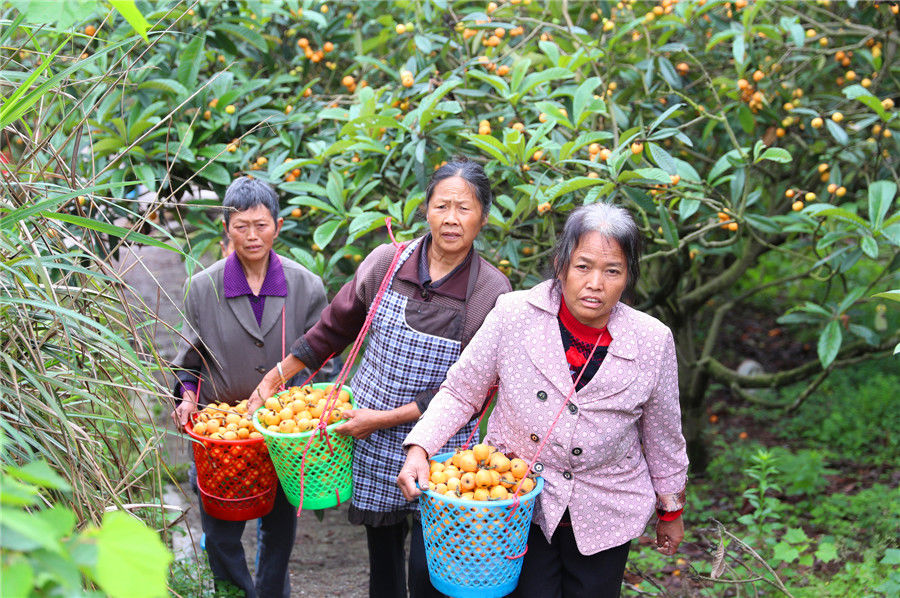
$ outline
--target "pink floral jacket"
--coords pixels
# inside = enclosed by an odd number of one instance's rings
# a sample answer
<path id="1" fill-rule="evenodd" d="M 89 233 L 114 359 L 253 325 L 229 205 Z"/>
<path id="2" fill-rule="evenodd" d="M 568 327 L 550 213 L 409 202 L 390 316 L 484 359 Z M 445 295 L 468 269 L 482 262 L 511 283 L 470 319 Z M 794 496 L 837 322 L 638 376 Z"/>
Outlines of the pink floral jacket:
<path id="1" fill-rule="evenodd" d="M 607 326 L 613 340 L 597 375 L 567 403 L 535 466 L 546 482 L 533 517 L 549 541 L 567 507 L 580 553 L 587 555 L 622 544 L 642 534 L 656 507 L 672 512 L 683 507 L 688 462 L 681 427 L 675 346 L 671 330 L 654 318 L 619 302 L 614 308 Z M 556 320 L 562 295 L 553 281 L 546 281 L 531 289 L 502 295 L 478 332 L 449 372 L 437 395 L 406 439 L 404 445 L 420 445 L 432 456 L 479 408 L 492 383 L 500 384 L 496 404 L 488 424 L 486 441 L 505 451 L 530 461 L 573 385 Z"/>

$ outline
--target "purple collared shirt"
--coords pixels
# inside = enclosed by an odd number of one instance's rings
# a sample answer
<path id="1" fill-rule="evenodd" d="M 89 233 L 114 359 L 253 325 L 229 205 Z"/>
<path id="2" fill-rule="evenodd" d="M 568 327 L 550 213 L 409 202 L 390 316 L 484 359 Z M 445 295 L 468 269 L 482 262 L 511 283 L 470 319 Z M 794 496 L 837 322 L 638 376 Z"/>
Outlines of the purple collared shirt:
<path id="1" fill-rule="evenodd" d="M 287 285 L 281 260 L 274 251 L 270 249 L 268 269 L 258 295 L 252 292 L 240 262 L 234 252 L 228 256 L 223 270 L 223 283 L 225 297 L 230 299 L 246 295 L 249 301 L 258 325 L 261 325 L 266 296 L 278 296 L 285 297 L 287 293 Z M 197 392 L 198 387 L 196 383 L 190 382 L 184 382 L 181 389 L 182 394 L 186 391 Z"/>
<path id="2" fill-rule="evenodd" d="M 266 296 L 279 296 L 283 297 L 287 295 L 287 286 L 282 265 L 280 259 L 274 251 L 270 249 L 268 269 L 258 295 L 254 294 L 250 288 L 242 267 L 235 253 L 230 254 L 226 261 L 223 272 L 223 281 L 225 297 L 232 298 L 247 295 L 258 324 L 261 325 Z"/>

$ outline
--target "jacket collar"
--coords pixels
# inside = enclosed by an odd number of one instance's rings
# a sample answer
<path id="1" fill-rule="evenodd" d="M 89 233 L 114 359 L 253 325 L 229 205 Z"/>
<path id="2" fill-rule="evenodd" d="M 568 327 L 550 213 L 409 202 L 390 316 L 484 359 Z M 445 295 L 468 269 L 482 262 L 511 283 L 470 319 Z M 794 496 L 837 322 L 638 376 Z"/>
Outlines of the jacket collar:
<path id="1" fill-rule="evenodd" d="M 479 271 L 480 259 L 473 246 L 463 263 L 458 266 L 440 286 L 428 288 L 430 292 L 464 301 L 470 297 L 474 289 Z M 397 271 L 396 278 L 413 284 L 420 288 L 424 288 L 419 273 L 419 263 L 423 258 L 422 254 L 427 251 L 428 243 L 430 239 L 430 232 L 417 244 L 413 252 Z"/>
<path id="2" fill-rule="evenodd" d="M 634 360 L 637 355 L 637 341 L 636 336 L 628 323 L 630 307 L 619 302 L 614 306 L 607 324 L 607 328 L 613 340 L 608 349 L 608 353 L 625 359 Z M 560 285 L 557 280 L 551 279 L 538 284 L 527 292 L 527 301 L 536 308 L 546 312 L 555 319 L 559 312 L 562 295 Z"/>

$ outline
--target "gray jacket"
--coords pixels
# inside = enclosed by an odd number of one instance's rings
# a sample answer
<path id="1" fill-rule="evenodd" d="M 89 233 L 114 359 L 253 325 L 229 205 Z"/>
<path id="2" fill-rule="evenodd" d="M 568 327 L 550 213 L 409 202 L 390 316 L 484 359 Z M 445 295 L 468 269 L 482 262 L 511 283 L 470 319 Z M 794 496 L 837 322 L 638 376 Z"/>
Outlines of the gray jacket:
<path id="1" fill-rule="evenodd" d="M 176 392 L 180 381 L 196 381 L 198 373 L 202 375 L 199 402 L 201 406 L 215 400 L 232 404 L 249 397 L 264 375 L 282 359 L 282 307 L 284 307 L 284 327 L 285 351 L 289 351 L 290 343 L 311 328 L 318 320 L 327 302 L 324 286 L 321 279 L 296 262 L 280 256 L 288 289 L 287 297 L 266 296 L 262 324 L 258 325 L 246 295 L 227 299 L 224 293 L 224 259 L 195 275 L 184 285 L 184 321 L 178 353 L 173 363 L 176 378 Z M 308 373 L 305 369 L 289 381 L 299 385 Z"/>

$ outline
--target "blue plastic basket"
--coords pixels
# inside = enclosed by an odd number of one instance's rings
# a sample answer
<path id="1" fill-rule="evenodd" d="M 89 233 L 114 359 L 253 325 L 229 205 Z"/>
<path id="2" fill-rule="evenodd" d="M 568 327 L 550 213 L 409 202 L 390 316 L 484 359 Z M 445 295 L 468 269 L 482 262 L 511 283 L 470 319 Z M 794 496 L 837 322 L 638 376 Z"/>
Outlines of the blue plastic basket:
<path id="1" fill-rule="evenodd" d="M 515 500 L 491 501 L 475 501 L 452 498 L 426 490 L 419 499 L 428 567 L 432 584 L 439 591 L 454 598 L 498 598 L 508 594 L 517 586 L 527 542 L 535 499 L 543 489 L 543 480 L 537 477 L 535 489 L 520 498 L 518 506 L 510 517 L 510 510 Z M 453 455 L 448 453 L 433 457 L 437 461 L 445 461 Z"/>

